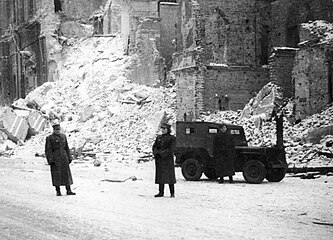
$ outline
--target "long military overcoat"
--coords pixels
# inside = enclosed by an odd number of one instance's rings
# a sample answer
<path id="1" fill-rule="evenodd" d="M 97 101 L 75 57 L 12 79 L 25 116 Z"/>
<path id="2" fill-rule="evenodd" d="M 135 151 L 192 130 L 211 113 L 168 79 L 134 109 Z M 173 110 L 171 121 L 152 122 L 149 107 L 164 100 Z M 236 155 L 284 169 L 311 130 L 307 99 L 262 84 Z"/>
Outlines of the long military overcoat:
<path id="1" fill-rule="evenodd" d="M 71 157 L 69 147 L 67 141 L 67 139 L 65 135 L 61 133 L 58 135 L 53 133 L 46 138 L 45 149 L 45 153 L 47 161 L 51 168 L 51 172 L 52 182 L 53 186 L 68 186 L 73 184 L 72 176 L 69 165 L 71 162 Z"/>
<path id="2" fill-rule="evenodd" d="M 174 160 L 173 153 L 174 155 L 174 150 L 176 139 L 176 137 L 168 133 L 166 134 L 158 135 L 153 145 L 153 153 L 155 160 L 156 171 L 155 174 L 155 183 L 158 184 L 175 184 L 176 182 L 175 173 Z"/>
<path id="3" fill-rule="evenodd" d="M 235 154 L 235 147 L 234 142 L 230 134 L 231 133 L 225 132 L 227 133 L 218 133 L 215 138 L 214 143 L 214 157 L 216 160 L 216 167 L 217 173 L 219 177 L 235 175 L 234 166 L 233 166 Z"/>

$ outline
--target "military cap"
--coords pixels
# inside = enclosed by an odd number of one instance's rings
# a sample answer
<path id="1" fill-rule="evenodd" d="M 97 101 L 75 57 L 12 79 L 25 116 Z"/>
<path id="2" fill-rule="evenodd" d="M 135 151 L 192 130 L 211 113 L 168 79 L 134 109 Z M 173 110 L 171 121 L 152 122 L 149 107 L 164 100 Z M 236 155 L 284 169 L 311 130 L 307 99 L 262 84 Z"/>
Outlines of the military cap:
<path id="1" fill-rule="evenodd" d="M 60 128 L 60 124 L 58 123 L 56 123 L 51 126 L 54 128 Z"/>
<path id="2" fill-rule="evenodd" d="M 162 123 L 161 126 L 161 128 L 165 128 L 170 129 L 171 127 L 171 125 L 167 123 Z"/>

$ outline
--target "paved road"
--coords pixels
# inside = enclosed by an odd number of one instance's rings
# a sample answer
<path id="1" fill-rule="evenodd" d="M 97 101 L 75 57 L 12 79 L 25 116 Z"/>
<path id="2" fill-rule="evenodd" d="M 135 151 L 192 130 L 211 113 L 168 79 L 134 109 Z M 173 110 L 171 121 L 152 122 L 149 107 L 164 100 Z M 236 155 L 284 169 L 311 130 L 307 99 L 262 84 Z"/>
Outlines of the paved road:
<path id="1" fill-rule="evenodd" d="M 177 167 L 176 199 L 169 198 L 168 194 L 163 198 L 156 199 L 152 197 L 158 189 L 154 183 L 154 163 L 144 163 L 134 166 L 126 166 L 118 164 L 104 164 L 100 167 L 95 167 L 90 163 L 71 164 L 74 181 L 73 190 L 77 192 L 77 196 L 66 196 L 56 197 L 54 190 L 51 186 L 50 173 L 44 159 L 23 160 L 0 159 L 0 239 L 35 239 L 173 239 L 313 239 L 330 239 L 333 235 L 333 213 L 333 177 L 323 176 L 319 179 L 309 180 L 287 177 L 280 183 L 264 183 L 257 185 L 245 183 L 240 173 L 236 175 L 234 184 L 218 184 L 214 181 L 204 180 L 196 182 L 186 182 Z M 137 181 L 119 182 L 133 175 L 137 177 Z"/>

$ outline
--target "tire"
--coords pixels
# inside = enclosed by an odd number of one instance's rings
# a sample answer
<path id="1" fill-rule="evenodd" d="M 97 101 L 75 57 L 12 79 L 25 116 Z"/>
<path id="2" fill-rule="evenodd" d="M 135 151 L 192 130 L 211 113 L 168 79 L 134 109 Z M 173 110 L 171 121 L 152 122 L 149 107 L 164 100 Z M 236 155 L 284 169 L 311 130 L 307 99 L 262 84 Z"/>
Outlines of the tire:
<path id="1" fill-rule="evenodd" d="M 204 175 L 209 179 L 216 180 L 218 177 L 215 169 L 213 168 L 208 168 L 204 171 Z"/>
<path id="2" fill-rule="evenodd" d="M 266 176 L 266 169 L 263 163 L 259 161 L 255 160 L 251 160 L 247 162 L 246 162 L 243 168 L 243 176 L 246 181 L 250 183 L 253 183 L 258 184 L 262 182 Z"/>
<path id="3" fill-rule="evenodd" d="M 286 169 L 284 168 L 274 168 L 276 169 L 271 169 L 267 170 L 266 179 L 270 182 L 279 182 L 284 178 L 286 173 Z"/>
<path id="4" fill-rule="evenodd" d="M 193 159 L 186 159 L 183 163 L 181 167 L 182 174 L 185 179 L 189 181 L 196 181 L 200 179 L 202 175 L 202 169 L 201 165 L 197 160 Z"/>

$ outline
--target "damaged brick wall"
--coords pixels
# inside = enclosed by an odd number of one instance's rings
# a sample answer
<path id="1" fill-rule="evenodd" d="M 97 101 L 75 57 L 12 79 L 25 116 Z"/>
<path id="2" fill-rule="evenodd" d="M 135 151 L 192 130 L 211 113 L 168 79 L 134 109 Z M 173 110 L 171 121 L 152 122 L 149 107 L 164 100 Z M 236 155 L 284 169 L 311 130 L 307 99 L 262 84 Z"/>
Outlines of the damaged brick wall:
<path id="1" fill-rule="evenodd" d="M 176 3 L 167 3 L 161 2 L 159 6 L 159 10 L 161 21 L 161 38 L 160 50 L 161 54 L 165 59 L 167 70 L 170 70 L 172 63 L 172 56 L 175 51 L 176 42 L 176 34 L 177 18 L 179 5 Z"/>
<path id="2" fill-rule="evenodd" d="M 300 41 L 299 36 L 299 24 L 307 22 L 311 20 L 325 20 L 333 23 L 333 15 L 332 11 L 333 7 L 333 1 L 325 0 L 277 0 L 272 3 L 272 28 L 271 36 L 272 46 L 277 47 L 281 47 L 285 46 L 290 47 L 297 47 L 297 43 Z"/>
<path id="3" fill-rule="evenodd" d="M 302 119 L 307 116 L 317 113 L 327 106 L 329 96 L 328 95 L 328 90 L 327 86 L 328 82 L 328 71 L 325 53 L 324 49 L 319 47 L 304 47 L 297 52 L 296 57 L 296 62 L 293 71 L 293 80 L 295 83 L 295 111 L 296 119 Z"/>
<path id="4" fill-rule="evenodd" d="M 160 35 L 160 20 L 157 18 L 148 18 L 144 19 L 138 18 L 136 27 L 132 30 L 135 30 L 134 35 L 133 44 L 135 44 L 132 50 L 133 58 L 135 61 L 133 65 L 133 70 L 131 75 L 133 81 L 139 84 L 151 85 L 155 85 L 160 83 L 164 78 L 164 60 L 161 56 L 159 51 Z"/>
<path id="5" fill-rule="evenodd" d="M 36 1 L 38 0 L 13 0 L 7 1 L 0 1 L 0 36 L 4 35 L 7 31 L 8 33 L 9 28 L 14 28 L 17 26 L 26 22 L 31 18 L 32 18 L 34 14 L 36 11 Z"/>
<path id="6" fill-rule="evenodd" d="M 256 65 L 261 63 L 260 56 L 264 54 L 267 56 L 268 46 L 263 45 L 261 42 L 265 37 L 268 42 L 268 38 L 259 31 L 267 32 L 267 27 L 269 22 L 269 18 L 266 14 L 270 12 L 270 5 L 265 1 L 248 0 L 234 1 L 227 0 L 221 1 L 214 0 L 206 1 L 200 0 L 196 1 L 182 0 L 180 3 L 180 16 L 178 16 L 179 27 L 177 39 L 177 50 L 182 51 L 187 48 L 201 46 L 205 48 L 209 62 L 220 63 L 224 63 L 232 65 Z"/>
<path id="7" fill-rule="evenodd" d="M 294 59 L 296 54 L 297 48 L 281 48 L 274 48 L 269 60 L 270 77 L 270 81 L 274 82 L 283 89 L 283 96 L 287 98 L 294 97 L 294 84 L 292 80 L 292 72 L 294 65 Z"/>
<path id="8" fill-rule="evenodd" d="M 202 52 L 200 51 L 191 51 L 187 51 L 175 53 L 173 62 L 172 71 L 177 79 L 182 79 L 176 82 L 177 88 L 177 119 L 182 120 L 191 121 L 196 119 L 204 110 L 204 101 L 203 97 L 205 66 L 201 61 L 202 57 L 201 58 Z"/>
<path id="9" fill-rule="evenodd" d="M 265 15 L 270 12 L 269 1 L 258 1 L 252 0 L 232 1 L 228 0 L 220 1 L 215 0 L 205 1 L 197 1 L 181 0 L 179 4 L 178 28 L 177 37 L 177 50 L 184 53 L 174 58 L 173 70 L 177 72 L 176 79 L 179 86 L 186 85 L 183 81 L 187 81 L 190 77 L 195 83 L 193 88 L 178 89 L 177 95 L 186 96 L 200 96 L 201 104 L 199 100 L 194 102 L 199 109 L 195 109 L 193 114 L 196 118 L 203 110 L 213 112 L 217 110 L 228 109 L 236 110 L 243 108 L 249 99 L 269 81 L 269 71 L 267 67 L 260 66 L 268 63 L 268 57 L 269 49 L 268 40 L 270 17 Z M 193 101 L 186 102 L 187 97 L 183 97 L 178 105 L 178 109 L 193 109 Z M 191 74 L 189 74 L 189 67 L 181 64 L 191 61 L 186 52 L 199 50 L 202 54 L 193 54 L 192 61 Z M 194 93 L 188 92 L 183 93 L 182 91 L 195 91 Z M 183 113 L 178 116 L 182 117 Z"/>
<path id="10" fill-rule="evenodd" d="M 221 107 L 217 107 L 215 98 L 218 97 L 218 100 L 224 100 L 223 96 L 224 98 L 227 94 L 229 103 L 228 105 L 229 109 L 233 110 L 242 109 L 248 101 L 250 99 L 260 90 L 262 86 L 269 82 L 269 77 L 268 68 L 233 67 L 213 66 L 209 66 L 206 73 L 205 78 L 205 82 L 203 90 L 204 106 L 205 110 L 213 112 L 217 110 L 222 110 Z"/>
<path id="11" fill-rule="evenodd" d="M 85 20 L 87 21 L 93 12 L 99 9 L 105 10 L 104 9 L 103 7 L 107 0 L 62 0 L 62 10 L 67 18 L 74 20 Z"/>
<path id="12" fill-rule="evenodd" d="M 170 59 L 173 52 L 172 45 L 172 39 L 174 36 L 172 32 L 174 28 L 174 20 L 165 14 L 171 14 L 175 15 L 177 10 L 173 4 L 163 4 L 159 5 L 159 1 L 153 0 L 139 0 L 137 1 L 128 1 L 128 5 L 124 9 L 128 10 L 129 22 L 127 49 L 127 53 L 136 57 L 133 66 L 133 70 L 131 75 L 134 82 L 147 85 L 164 85 L 166 78 L 166 63 L 165 59 Z M 126 37 L 126 30 L 121 30 L 123 36 Z M 160 19 L 159 14 L 166 17 Z M 163 39 L 161 38 L 163 29 Z"/>
<path id="13" fill-rule="evenodd" d="M 0 39 L 0 62 L 1 74 L 0 72 L 1 98 L 1 105 L 8 105 L 17 98 L 23 98 L 31 91 L 44 83 L 47 79 L 47 67 L 45 55 L 46 55 L 45 38 L 39 36 L 40 30 L 40 24 L 37 22 L 32 22 L 17 28 L 14 34 L 10 37 Z"/>
<path id="14" fill-rule="evenodd" d="M 1 105 L 9 105 L 16 99 L 23 98 L 32 90 L 47 81 L 47 73 L 45 37 L 40 36 L 41 29 L 39 21 L 32 21 L 40 3 L 45 0 L 15 0 L 11 1 L 0 1 L 0 23 L 1 35 L 8 36 L 0 38 L 0 62 L 1 74 L 0 72 Z"/>
<path id="15" fill-rule="evenodd" d="M 17 61 L 17 55 L 12 53 L 15 53 L 15 48 L 16 50 L 15 44 L 12 38 L 8 37 L 6 38 L 1 38 L 0 41 L 0 106 L 10 105 L 15 98 L 17 94 L 17 89 L 15 86 L 17 83 L 16 78 L 17 80 L 17 71 L 15 71 L 15 64 Z"/>

